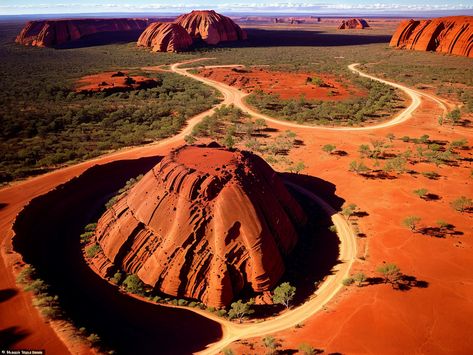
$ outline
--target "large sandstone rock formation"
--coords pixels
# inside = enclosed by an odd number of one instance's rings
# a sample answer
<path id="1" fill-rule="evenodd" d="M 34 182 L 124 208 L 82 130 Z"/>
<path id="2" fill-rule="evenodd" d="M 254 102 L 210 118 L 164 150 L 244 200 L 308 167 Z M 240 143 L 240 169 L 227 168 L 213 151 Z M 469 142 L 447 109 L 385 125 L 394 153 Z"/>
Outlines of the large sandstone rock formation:
<path id="1" fill-rule="evenodd" d="M 156 22 L 149 25 L 141 35 L 138 40 L 137 45 L 140 46 L 149 47 L 156 52 L 178 52 L 187 50 L 192 44 L 192 38 L 181 25 L 174 23 L 166 23 Z"/>
<path id="2" fill-rule="evenodd" d="M 458 55 L 469 57 L 473 57 L 473 16 L 453 16 L 451 17 L 445 17 L 428 20 L 407 20 L 400 23 L 390 42 L 390 46 L 405 49 L 412 49 L 422 51 L 433 51 Z"/>
<path id="3" fill-rule="evenodd" d="M 86 19 L 43 20 L 28 22 L 16 38 L 16 43 L 41 47 L 51 47 L 60 46 L 83 38 L 97 33 L 114 32 L 118 33 L 123 32 L 132 32 L 141 33 L 147 26 L 149 21 L 145 19 L 131 19 L 127 18 L 111 19 L 99 19 L 90 18 Z M 135 40 L 139 35 L 138 33 Z"/>
<path id="4" fill-rule="evenodd" d="M 353 19 L 346 20 L 342 20 L 342 23 L 339 25 L 338 29 L 362 29 L 370 27 L 366 20 L 359 18 L 351 18 Z"/>
<path id="5" fill-rule="evenodd" d="M 246 33 L 228 17 L 219 14 L 212 10 L 207 10 L 203 11 L 193 11 L 190 13 L 179 16 L 175 21 L 183 27 L 184 27 L 194 40 L 203 40 L 206 44 L 214 45 L 224 41 L 233 41 L 246 39 Z"/>
<path id="6" fill-rule="evenodd" d="M 209 306 L 220 307 L 229 304 L 242 288 L 246 286 L 258 293 L 270 290 L 278 281 L 284 271 L 283 257 L 295 246 L 298 238 L 296 228 L 306 222 L 306 216 L 298 203 L 287 190 L 279 177 L 265 161 L 249 152 L 229 151 L 220 147 L 202 146 L 185 146 L 173 151 L 149 172 L 123 197 L 100 218 L 96 232 L 96 239 L 103 251 L 101 259 L 94 262 L 102 275 L 110 274 L 116 267 L 130 273 L 136 273 L 143 282 L 169 295 L 199 299 Z"/>

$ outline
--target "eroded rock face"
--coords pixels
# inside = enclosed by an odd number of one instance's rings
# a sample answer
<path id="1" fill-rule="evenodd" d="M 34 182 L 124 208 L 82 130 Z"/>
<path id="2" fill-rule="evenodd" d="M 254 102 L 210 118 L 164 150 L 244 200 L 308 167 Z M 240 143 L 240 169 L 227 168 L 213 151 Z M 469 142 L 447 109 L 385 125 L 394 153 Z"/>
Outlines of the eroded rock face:
<path id="1" fill-rule="evenodd" d="M 151 48 L 152 51 L 157 52 L 178 52 L 187 50 L 192 44 L 192 38 L 181 25 L 174 23 L 166 23 L 156 22 L 149 25 L 141 35 L 138 40 L 137 45 Z"/>
<path id="2" fill-rule="evenodd" d="M 445 17 L 428 20 L 409 20 L 401 22 L 393 36 L 390 42 L 390 46 L 405 49 L 410 49 L 422 51 L 433 51 L 452 54 L 469 57 L 473 57 L 473 16 L 453 16 L 451 17 Z"/>
<path id="3" fill-rule="evenodd" d="M 97 33 L 112 32 L 118 32 L 141 31 L 145 29 L 149 22 L 147 19 L 131 19 L 127 18 L 113 19 L 95 19 L 90 18 L 86 19 L 43 20 L 28 22 L 16 38 L 16 43 L 41 47 L 53 47 L 58 46 L 81 39 L 86 36 L 92 35 Z"/>
<path id="4" fill-rule="evenodd" d="M 351 18 L 353 19 L 346 20 L 342 20 L 342 22 L 339 26 L 338 29 L 362 29 L 370 27 L 367 22 L 366 20 L 359 18 Z"/>
<path id="5" fill-rule="evenodd" d="M 214 45 L 224 41 L 230 41 L 243 40 L 247 38 L 246 33 L 228 17 L 219 14 L 212 10 L 207 10 L 203 11 L 192 11 L 191 13 L 182 15 L 177 18 L 176 22 L 186 29 L 186 30 L 194 40 L 203 40 L 206 44 Z"/>
<path id="6" fill-rule="evenodd" d="M 186 146 L 173 151 L 149 172 L 123 197 L 100 218 L 96 232 L 96 238 L 107 260 L 99 260 L 95 262 L 103 275 L 117 267 L 129 273 L 136 273 L 143 282 L 169 295 L 197 299 L 210 306 L 219 307 L 229 304 L 244 286 L 249 286 L 258 294 L 270 290 L 278 281 L 284 271 L 283 257 L 292 250 L 298 239 L 296 228 L 306 223 L 306 216 L 299 204 L 287 190 L 279 177 L 265 161 L 249 152 L 229 151 L 220 147 L 200 146 Z"/>

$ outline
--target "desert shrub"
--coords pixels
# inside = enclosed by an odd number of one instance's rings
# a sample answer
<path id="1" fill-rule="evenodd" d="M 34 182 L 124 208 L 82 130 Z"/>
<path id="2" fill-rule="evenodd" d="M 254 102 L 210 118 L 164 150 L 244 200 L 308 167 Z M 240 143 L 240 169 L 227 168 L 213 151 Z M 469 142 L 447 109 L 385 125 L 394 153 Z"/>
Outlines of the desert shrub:
<path id="1" fill-rule="evenodd" d="M 86 248 L 86 255 L 88 258 L 92 258 L 96 256 L 96 255 L 101 249 L 99 245 L 98 244 L 94 244 Z"/>
<path id="2" fill-rule="evenodd" d="M 122 284 L 128 292 L 136 294 L 141 295 L 144 293 L 144 284 L 135 273 L 130 275 L 127 275 L 125 279 Z"/>

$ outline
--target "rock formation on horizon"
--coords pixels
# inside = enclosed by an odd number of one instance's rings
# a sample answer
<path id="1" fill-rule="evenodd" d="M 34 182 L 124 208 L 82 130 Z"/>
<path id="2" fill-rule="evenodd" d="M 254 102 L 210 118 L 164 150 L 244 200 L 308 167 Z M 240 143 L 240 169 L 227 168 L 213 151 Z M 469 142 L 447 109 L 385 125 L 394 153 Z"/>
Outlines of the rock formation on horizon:
<path id="1" fill-rule="evenodd" d="M 157 52 L 178 52 L 187 50 L 192 44 L 192 38 L 188 33 L 181 25 L 174 23 L 168 23 L 156 22 L 151 24 L 146 28 L 137 41 L 137 45 L 151 48 L 152 51 Z"/>
<path id="2" fill-rule="evenodd" d="M 103 252 L 93 262 L 101 275 L 107 276 L 119 269 L 131 274 L 136 274 L 146 284 L 169 295 L 200 300 L 208 306 L 219 307 L 228 305 L 245 286 L 257 293 L 265 292 L 275 286 L 285 270 L 283 259 L 294 247 L 298 239 L 297 228 L 306 223 L 306 215 L 299 204 L 288 191 L 279 176 L 262 158 L 245 151 L 231 151 L 212 144 L 208 146 L 185 146 L 174 150 L 141 179 L 130 191 L 105 212 L 98 222 L 95 237 Z"/>
<path id="3" fill-rule="evenodd" d="M 359 18 L 351 18 L 353 19 L 346 20 L 342 20 L 342 23 L 339 25 L 338 29 L 362 29 L 370 27 L 366 20 Z"/>
<path id="4" fill-rule="evenodd" d="M 54 47 L 64 45 L 68 43 L 82 39 L 87 36 L 99 33 L 113 32 L 120 33 L 131 33 L 138 32 L 136 39 L 141 32 L 146 28 L 150 21 L 146 19 L 132 19 L 128 18 L 104 19 L 87 18 L 85 19 L 40 20 L 27 22 L 25 26 L 16 38 L 16 43 L 41 47 Z"/>
<path id="5" fill-rule="evenodd" d="M 390 41 L 390 46 L 405 49 L 411 49 L 421 51 L 433 51 L 452 54 L 469 57 L 473 57 L 473 16 L 452 16 L 448 17 L 437 18 L 430 20 L 410 20 L 402 21 Z"/>
<path id="6" fill-rule="evenodd" d="M 232 20 L 228 17 L 219 14 L 212 10 L 204 10 L 202 11 L 193 11 L 190 13 L 179 16 L 176 20 L 176 22 L 186 29 L 186 30 L 194 40 L 203 40 L 206 44 L 214 45 L 224 41 L 232 41 L 243 40 L 247 38 L 246 33 Z"/>

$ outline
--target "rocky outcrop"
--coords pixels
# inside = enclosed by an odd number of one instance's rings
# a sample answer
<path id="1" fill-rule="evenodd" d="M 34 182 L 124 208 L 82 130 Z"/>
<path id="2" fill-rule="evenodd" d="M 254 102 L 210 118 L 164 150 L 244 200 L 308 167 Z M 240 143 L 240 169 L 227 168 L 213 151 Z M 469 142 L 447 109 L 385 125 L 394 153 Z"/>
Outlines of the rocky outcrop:
<path id="1" fill-rule="evenodd" d="M 186 30 L 194 40 L 203 40 L 206 44 L 214 45 L 224 41 L 232 41 L 243 40 L 247 38 L 246 33 L 228 17 L 219 14 L 212 10 L 207 10 L 203 11 L 193 11 L 190 13 L 179 16 L 176 20 L 176 22 L 186 29 Z"/>
<path id="2" fill-rule="evenodd" d="M 178 52 L 187 50 L 192 44 L 192 38 L 181 25 L 174 23 L 166 23 L 156 22 L 149 25 L 141 35 L 138 40 L 137 45 L 151 48 L 152 51 L 157 52 Z"/>
<path id="3" fill-rule="evenodd" d="M 445 17 L 428 20 L 412 20 L 402 21 L 390 41 L 390 46 L 405 49 L 411 49 L 421 51 L 433 51 L 452 54 L 469 57 L 473 57 L 473 16 L 453 16 L 451 17 Z"/>
<path id="4" fill-rule="evenodd" d="M 284 256 L 292 250 L 298 240 L 297 227 L 305 223 L 306 217 L 301 207 L 288 191 L 276 172 L 261 158 L 248 152 L 229 151 L 220 147 L 206 146 L 185 146 L 173 151 L 149 172 L 124 196 L 119 199 L 99 220 L 96 232 L 96 239 L 108 261 L 97 261 L 102 275 L 113 270 L 112 266 L 137 275 L 146 284 L 169 295 L 200 300 L 209 306 L 220 307 L 228 304 L 245 286 L 257 293 L 268 291 L 278 282 L 284 271 Z"/>
<path id="5" fill-rule="evenodd" d="M 55 47 L 79 40 L 87 36 L 102 33 L 136 33 L 135 40 L 147 26 L 150 20 L 145 19 L 131 19 L 127 18 L 113 19 L 99 19 L 90 18 L 86 19 L 43 20 L 28 22 L 16 38 L 16 43 L 41 47 Z"/>
<path id="6" fill-rule="evenodd" d="M 353 19 L 346 20 L 342 20 L 342 23 L 339 25 L 338 29 L 362 29 L 370 27 L 366 20 L 359 18 L 351 18 Z"/>

